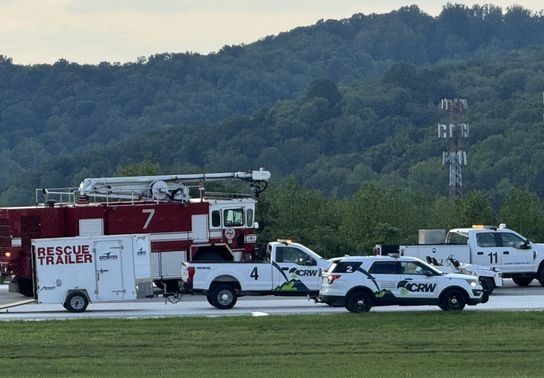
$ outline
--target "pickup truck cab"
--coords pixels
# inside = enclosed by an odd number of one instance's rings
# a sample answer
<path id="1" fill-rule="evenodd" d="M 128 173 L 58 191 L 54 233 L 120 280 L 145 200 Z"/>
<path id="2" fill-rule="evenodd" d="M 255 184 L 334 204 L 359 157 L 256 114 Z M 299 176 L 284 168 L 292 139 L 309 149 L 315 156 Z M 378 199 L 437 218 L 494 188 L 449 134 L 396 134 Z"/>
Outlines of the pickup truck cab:
<path id="1" fill-rule="evenodd" d="M 190 294 L 201 294 L 206 295 L 209 303 L 213 306 L 220 309 L 229 309 L 235 305 L 238 297 L 249 295 L 302 296 L 317 297 L 321 283 L 321 274 L 330 266 L 330 261 L 323 258 L 313 251 L 303 245 L 286 241 L 268 242 L 265 260 L 261 262 L 207 262 L 203 261 L 183 263 L 182 270 L 183 292 Z"/>
<path id="2" fill-rule="evenodd" d="M 501 272 L 504 278 L 512 278 L 515 283 L 521 286 L 527 286 L 536 278 L 544 287 L 544 245 L 532 242 L 515 231 L 506 228 L 503 223 L 499 227 L 485 226 L 474 226 L 470 228 L 461 228 L 451 229 L 447 234 L 443 244 L 400 245 L 399 250 L 400 256 L 412 256 L 424 259 L 428 257 L 444 260 L 450 255 L 462 263 L 473 264 L 490 267 Z"/>

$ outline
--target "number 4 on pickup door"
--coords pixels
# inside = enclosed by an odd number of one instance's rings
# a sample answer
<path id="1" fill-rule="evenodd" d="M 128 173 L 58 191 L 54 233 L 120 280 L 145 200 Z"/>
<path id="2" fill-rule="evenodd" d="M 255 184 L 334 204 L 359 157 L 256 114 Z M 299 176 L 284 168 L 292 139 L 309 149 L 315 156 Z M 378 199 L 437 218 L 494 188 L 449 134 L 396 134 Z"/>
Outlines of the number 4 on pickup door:
<path id="1" fill-rule="evenodd" d="M 254 280 L 258 280 L 259 276 L 258 269 L 258 267 L 254 267 L 250 274 L 250 277 L 254 279 Z"/>

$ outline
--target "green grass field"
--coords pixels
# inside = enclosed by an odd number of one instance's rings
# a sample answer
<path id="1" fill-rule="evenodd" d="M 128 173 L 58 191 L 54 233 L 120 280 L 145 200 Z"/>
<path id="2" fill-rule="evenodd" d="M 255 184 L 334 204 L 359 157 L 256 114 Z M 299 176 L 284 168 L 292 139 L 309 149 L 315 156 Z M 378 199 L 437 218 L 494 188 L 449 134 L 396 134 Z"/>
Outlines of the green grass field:
<path id="1" fill-rule="evenodd" d="M 303 376 L 494 376 L 542 376 L 544 372 L 544 312 L 468 312 L 458 313 L 429 312 L 411 313 L 382 313 L 294 316 L 203 318 L 179 318 L 132 320 L 85 320 L 26 322 L 0 322 L 0 373 L 1 377 L 24 376 L 59 376 L 74 375 L 109 376 L 116 375 L 129 376 L 271 376 L 280 377 Z"/>

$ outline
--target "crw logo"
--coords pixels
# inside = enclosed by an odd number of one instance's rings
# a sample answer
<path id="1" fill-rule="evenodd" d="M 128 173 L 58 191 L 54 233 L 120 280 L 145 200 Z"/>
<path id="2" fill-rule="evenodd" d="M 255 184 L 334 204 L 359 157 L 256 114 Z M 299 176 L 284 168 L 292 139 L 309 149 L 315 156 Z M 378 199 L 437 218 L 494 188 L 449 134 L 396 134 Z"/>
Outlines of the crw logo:
<path id="1" fill-rule="evenodd" d="M 118 258 L 118 256 L 116 255 L 112 255 L 112 252 L 110 251 L 103 255 L 99 256 L 99 260 L 117 260 Z"/>
<path id="2" fill-rule="evenodd" d="M 400 281 L 397 286 L 397 288 L 403 288 L 411 292 L 434 292 L 435 288 L 436 288 L 436 284 L 424 283 L 414 283 L 406 281 Z"/>
<path id="3" fill-rule="evenodd" d="M 284 267 L 283 270 L 288 270 L 289 275 L 290 274 L 294 274 L 298 276 L 317 276 L 319 271 L 318 269 L 313 270 L 309 269 L 298 269 L 295 267 L 293 267 L 289 269 L 288 267 Z"/>

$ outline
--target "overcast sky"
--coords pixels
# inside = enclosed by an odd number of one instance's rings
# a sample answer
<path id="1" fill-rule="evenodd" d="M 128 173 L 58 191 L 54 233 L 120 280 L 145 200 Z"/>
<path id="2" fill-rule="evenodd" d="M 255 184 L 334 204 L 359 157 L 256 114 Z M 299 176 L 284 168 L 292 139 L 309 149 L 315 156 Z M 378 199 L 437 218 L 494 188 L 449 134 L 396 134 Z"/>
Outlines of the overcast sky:
<path id="1" fill-rule="evenodd" d="M 350 17 L 353 13 L 384 13 L 414 3 L 429 14 L 438 15 L 446 1 L 428 0 L 408 1 L 386 0 L 0 0 L 0 54 L 11 57 L 16 64 L 53 63 L 61 58 L 74 62 L 96 64 L 102 61 L 119 62 L 135 61 L 137 57 L 166 52 L 197 52 L 205 54 L 219 49 L 226 44 L 250 43 L 268 35 L 273 35 L 301 26 L 311 25 L 320 19 L 338 19 Z M 534 11 L 544 9 L 543 0 L 457 1 L 451 0 L 452 3 L 477 4 L 493 3 L 505 9 L 513 3 L 522 5 Z"/>

